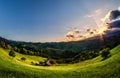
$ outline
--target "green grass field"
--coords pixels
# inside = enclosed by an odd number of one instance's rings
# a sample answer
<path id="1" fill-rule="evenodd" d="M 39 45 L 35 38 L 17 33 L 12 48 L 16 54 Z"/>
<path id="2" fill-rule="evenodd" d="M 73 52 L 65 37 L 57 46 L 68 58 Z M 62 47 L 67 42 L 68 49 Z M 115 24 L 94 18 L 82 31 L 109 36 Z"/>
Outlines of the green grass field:
<path id="1" fill-rule="evenodd" d="M 120 45 L 111 50 L 111 57 L 101 62 L 102 58 L 103 57 L 99 56 L 93 59 L 89 60 L 88 60 L 74 64 L 66 64 L 60 65 L 54 66 L 56 65 L 50 66 L 39 66 L 31 65 L 31 62 L 44 61 L 46 58 L 39 57 L 33 56 L 24 55 L 17 53 L 15 58 L 8 56 L 9 50 L 5 50 L 1 48 L 0 49 L 0 78 L 120 78 Z M 20 60 L 21 57 L 25 57 L 27 59 L 24 61 Z"/>

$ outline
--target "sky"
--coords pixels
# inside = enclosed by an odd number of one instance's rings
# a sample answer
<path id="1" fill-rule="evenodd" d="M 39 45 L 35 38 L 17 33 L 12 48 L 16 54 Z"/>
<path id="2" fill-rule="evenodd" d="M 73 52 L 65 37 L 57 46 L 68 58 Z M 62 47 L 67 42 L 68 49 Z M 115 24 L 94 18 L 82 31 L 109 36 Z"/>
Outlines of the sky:
<path id="1" fill-rule="evenodd" d="M 82 30 L 88 27 L 89 28 L 95 28 L 99 26 L 100 26 L 102 18 L 104 18 L 105 14 L 109 12 L 108 11 L 116 9 L 120 6 L 120 0 L 0 0 L 0 36 L 5 37 L 5 38 L 19 41 L 23 41 L 42 42 L 52 42 L 59 41 L 65 38 L 66 33 L 70 31 L 68 30 L 75 27 L 81 30 Z"/>

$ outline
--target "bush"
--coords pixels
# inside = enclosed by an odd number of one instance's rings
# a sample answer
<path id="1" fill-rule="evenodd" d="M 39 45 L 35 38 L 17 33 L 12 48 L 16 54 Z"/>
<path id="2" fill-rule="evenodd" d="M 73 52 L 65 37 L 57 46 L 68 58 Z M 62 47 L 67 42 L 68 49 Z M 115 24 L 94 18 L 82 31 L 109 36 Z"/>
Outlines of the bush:
<path id="1" fill-rule="evenodd" d="M 15 57 L 16 56 L 14 51 L 10 51 L 9 54 L 9 56 Z"/>
<path id="2" fill-rule="evenodd" d="M 31 62 L 32 65 L 34 65 L 34 62 Z"/>
<path id="3" fill-rule="evenodd" d="M 22 57 L 21 60 L 25 61 L 27 59 L 24 57 Z"/>
<path id="4" fill-rule="evenodd" d="M 108 48 L 106 48 L 101 51 L 101 55 L 103 58 L 107 58 L 108 56 L 109 54 L 110 56 L 110 49 Z"/>

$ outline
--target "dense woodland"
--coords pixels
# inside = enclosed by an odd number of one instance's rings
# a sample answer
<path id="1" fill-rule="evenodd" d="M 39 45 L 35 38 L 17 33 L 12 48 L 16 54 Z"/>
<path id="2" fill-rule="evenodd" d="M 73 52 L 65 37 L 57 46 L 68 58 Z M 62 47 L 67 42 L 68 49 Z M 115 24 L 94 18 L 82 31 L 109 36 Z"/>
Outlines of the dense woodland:
<path id="1" fill-rule="evenodd" d="M 0 47 L 7 49 L 11 49 L 9 50 L 14 51 L 22 54 L 29 55 L 39 56 L 49 58 L 54 59 L 55 62 L 60 63 L 74 63 L 82 61 L 89 59 L 91 59 L 99 55 L 100 50 L 102 50 L 104 48 L 112 48 L 118 45 L 119 43 L 120 45 L 120 37 L 116 36 L 114 37 L 109 37 L 104 39 L 104 41 L 100 41 L 99 39 L 90 40 L 88 39 L 80 41 L 72 42 L 58 42 L 44 43 L 40 43 L 24 42 L 20 42 L 16 41 L 8 40 L 4 38 L 0 37 Z"/>

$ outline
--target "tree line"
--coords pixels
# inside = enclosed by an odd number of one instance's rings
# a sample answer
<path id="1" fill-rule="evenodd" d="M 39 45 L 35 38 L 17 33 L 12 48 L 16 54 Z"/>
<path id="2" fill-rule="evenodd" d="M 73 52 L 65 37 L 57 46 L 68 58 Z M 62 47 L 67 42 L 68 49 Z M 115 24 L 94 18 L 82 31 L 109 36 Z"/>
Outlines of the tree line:
<path id="1" fill-rule="evenodd" d="M 1 40 L 0 38 L 0 47 L 4 48 L 5 49 L 9 49 L 9 50 L 17 52 L 22 54 L 31 55 L 44 57 L 48 58 L 55 59 L 56 62 L 59 63 L 75 63 L 89 59 L 91 59 L 99 55 L 99 51 L 103 49 L 94 49 L 94 50 L 83 48 L 85 50 L 80 50 L 76 51 L 76 50 L 67 49 L 67 46 L 66 49 L 57 49 L 52 47 L 54 47 L 56 43 L 51 43 L 51 47 L 50 45 L 49 47 L 50 43 L 44 43 L 44 46 L 40 47 L 42 46 L 38 46 L 41 45 L 42 44 L 34 43 L 30 43 L 18 42 L 20 43 L 16 42 L 12 42 L 11 40 L 11 44 L 9 41 L 3 39 Z M 120 43 L 116 41 L 106 40 L 104 44 L 103 45 L 104 47 L 102 48 L 110 47 L 108 48 L 112 48 L 118 45 Z M 103 50 L 103 56 L 102 56 L 103 58 L 105 54 L 106 56 L 105 55 L 105 59 L 109 53 L 105 53 L 104 54 L 105 50 Z M 76 41 L 74 44 L 78 45 L 78 44 Z M 59 47 L 58 42 L 56 46 Z M 70 43 L 67 44 L 66 42 L 66 45 L 70 45 Z M 93 49 L 94 45 L 93 47 L 91 43 L 91 46 Z M 109 44 L 105 44 L 107 43 L 109 42 Z M 71 44 L 71 48 L 73 47 Z M 62 45 L 62 43 L 59 44 Z M 97 44 L 96 47 L 98 46 Z M 36 44 L 37 46 L 35 46 Z M 83 46 L 84 48 L 84 45 Z"/>

